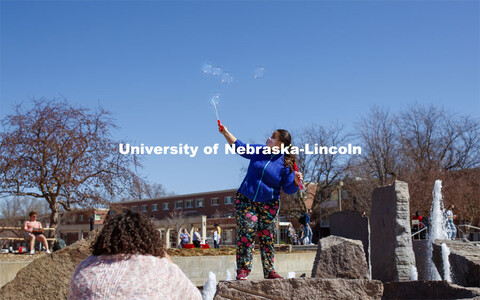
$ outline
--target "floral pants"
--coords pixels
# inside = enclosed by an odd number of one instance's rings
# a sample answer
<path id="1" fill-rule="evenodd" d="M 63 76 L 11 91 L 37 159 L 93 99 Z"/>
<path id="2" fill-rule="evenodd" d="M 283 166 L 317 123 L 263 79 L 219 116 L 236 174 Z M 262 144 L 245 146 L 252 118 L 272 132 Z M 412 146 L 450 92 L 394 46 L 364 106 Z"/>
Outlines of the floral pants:
<path id="1" fill-rule="evenodd" d="M 253 254 L 256 236 L 258 234 L 262 261 L 264 277 L 267 277 L 274 269 L 274 239 L 277 227 L 277 214 L 279 210 L 279 201 L 264 203 L 252 201 L 242 194 L 237 192 L 234 201 L 236 217 L 237 233 L 237 270 L 244 268 L 250 273 L 252 266 Z"/>

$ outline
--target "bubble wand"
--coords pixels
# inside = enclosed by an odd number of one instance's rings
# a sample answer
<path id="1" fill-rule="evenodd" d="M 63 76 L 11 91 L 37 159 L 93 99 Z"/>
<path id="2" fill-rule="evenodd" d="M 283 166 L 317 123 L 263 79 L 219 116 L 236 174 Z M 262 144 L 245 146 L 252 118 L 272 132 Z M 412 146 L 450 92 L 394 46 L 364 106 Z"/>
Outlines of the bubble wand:
<path id="1" fill-rule="evenodd" d="M 219 99 L 218 98 L 218 95 L 214 96 L 211 100 L 211 104 L 213 105 L 215 112 L 217 120 L 217 121 L 219 128 L 220 131 L 223 131 L 223 125 L 221 125 L 221 122 L 218 115 L 218 110 L 217 110 L 215 98 Z"/>

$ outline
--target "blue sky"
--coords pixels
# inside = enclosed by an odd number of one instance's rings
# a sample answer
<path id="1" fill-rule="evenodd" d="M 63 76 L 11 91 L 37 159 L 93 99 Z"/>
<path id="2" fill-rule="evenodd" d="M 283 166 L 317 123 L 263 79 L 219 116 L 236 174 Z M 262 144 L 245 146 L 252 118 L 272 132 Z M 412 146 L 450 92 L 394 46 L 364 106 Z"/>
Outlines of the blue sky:
<path id="1" fill-rule="evenodd" d="M 225 141 L 217 131 L 215 115 L 208 101 L 216 92 L 222 96 L 218 108 L 221 119 L 238 138 L 248 142 L 264 142 L 274 128 L 284 128 L 294 131 L 316 124 L 327 126 L 338 121 L 351 129 L 355 120 L 367 113 L 372 105 L 381 105 L 395 112 L 412 103 L 439 105 L 461 114 L 480 117 L 480 22 L 479 1 L 226 1 L 32 1 L 1 1 L 1 38 L 0 118 L 12 112 L 12 105 L 33 98 L 47 98 L 64 97 L 73 104 L 94 108 L 99 105 L 112 112 L 120 128 L 114 132 L 114 137 L 130 139 L 134 144 L 171 146 L 183 143 L 202 147 Z M 181 194 L 239 187 L 242 178 L 241 168 L 249 162 L 239 156 L 225 155 L 209 156 L 198 153 L 197 157 L 152 155 L 145 158 L 142 174 L 153 182 L 161 183 L 170 191 Z M 206 62 L 219 66 L 234 76 L 231 84 L 221 84 L 217 77 L 202 75 L 201 69 Z M 266 74 L 260 79 L 252 78 L 256 66 L 263 66 Z"/>

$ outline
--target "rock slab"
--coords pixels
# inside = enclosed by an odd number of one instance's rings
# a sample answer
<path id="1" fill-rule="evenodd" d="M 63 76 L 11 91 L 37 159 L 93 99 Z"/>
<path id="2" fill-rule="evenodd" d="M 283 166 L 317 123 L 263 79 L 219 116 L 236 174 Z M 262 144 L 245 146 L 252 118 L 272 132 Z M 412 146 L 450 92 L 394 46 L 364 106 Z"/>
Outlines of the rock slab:
<path id="1" fill-rule="evenodd" d="M 467 288 L 443 281 L 411 281 L 409 282 L 392 282 L 384 283 L 384 291 L 382 299 L 437 299 L 435 300 L 444 299 L 480 299 L 480 288 Z"/>
<path id="2" fill-rule="evenodd" d="M 376 281 L 361 279 L 332 279 L 310 278 L 293 278 L 289 279 L 262 280 L 252 281 L 221 281 L 217 286 L 217 291 L 213 300 L 235 299 L 244 300 L 263 300 L 267 299 L 284 300 L 299 299 L 297 300 L 310 299 L 381 299 L 383 292 L 383 286 L 380 281 Z"/>
<path id="3" fill-rule="evenodd" d="M 333 213 L 329 216 L 329 220 L 330 234 L 333 235 L 355 240 L 359 240 L 362 242 L 367 263 L 369 267 L 369 275 L 371 274 L 370 263 L 370 230 L 369 219 L 366 217 L 362 217 L 361 213 L 357 211 L 350 211 L 341 211 Z"/>
<path id="4" fill-rule="evenodd" d="M 368 279 L 368 268 L 362 242 L 358 240 L 353 240 L 341 237 L 331 235 L 319 241 L 317 252 L 312 271 L 312 278 L 334 278 L 357 279 Z"/>
<path id="5" fill-rule="evenodd" d="M 371 249 L 371 254 L 372 278 L 380 280 L 383 282 L 400 281 L 409 281 L 412 266 L 415 266 L 415 258 L 413 250 L 411 237 L 408 183 L 400 181 L 395 181 L 394 184 L 378 188 L 373 191 L 370 221 L 371 237 L 370 235 Z"/>
<path id="6" fill-rule="evenodd" d="M 453 283 L 468 287 L 480 287 L 480 247 L 466 241 L 456 240 L 455 241 L 449 240 L 436 240 L 433 244 L 433 253 L 432 258 L 442 278 L 444 278 L 443 271 L 443 261 L 441 244 L 445 243 L 450 250 L 449 263 L 450 261 L 452 279 Z"/>

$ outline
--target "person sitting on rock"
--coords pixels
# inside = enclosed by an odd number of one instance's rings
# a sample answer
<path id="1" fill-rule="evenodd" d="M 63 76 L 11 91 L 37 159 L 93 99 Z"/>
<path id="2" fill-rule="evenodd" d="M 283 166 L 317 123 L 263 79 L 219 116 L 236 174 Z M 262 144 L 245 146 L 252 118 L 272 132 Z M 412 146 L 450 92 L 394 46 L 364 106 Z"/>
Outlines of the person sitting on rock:
<path id="1" fill-rule="evenodd" d="M 74 271 L 70 281 L 69 299 L 198 299 L 202 299 L 201 294 L 194 284 L 190 281 L 177 265 L 173 264 L 165 250 L 159 231 L 155 229 L 151 221 L 146 217 L 138 213 L 128 210 L 116 216 L 105 225 L 93 246 L 93 254 L 81 262 Z"/>
<path id="2" fill-rule="evenodd" d="M 26 221 L 24 225 L 24 228 L 26 235 L 30 242 L 30 255 L 34 255 L 35 253 L 35 242 L 37 239 L 44 245 L 47 255 L 51 253 L 48 247 L 48 243 L 45 236 L 43 234 L 42 226 L 40 222 L 36 220 L 37 214 L 34 210 L 29 213 L 30 221 Z"/>

